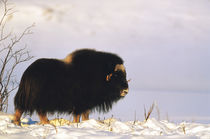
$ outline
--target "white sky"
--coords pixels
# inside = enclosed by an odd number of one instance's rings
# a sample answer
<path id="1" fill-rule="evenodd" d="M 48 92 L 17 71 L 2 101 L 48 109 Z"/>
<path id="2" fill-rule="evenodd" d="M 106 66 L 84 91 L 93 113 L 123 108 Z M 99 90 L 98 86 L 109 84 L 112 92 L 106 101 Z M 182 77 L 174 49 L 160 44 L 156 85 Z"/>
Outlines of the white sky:
<path id="1" fill-rule="evenodd" d="M 129 2 L 126 0 L 105 1 L 101 0 L 97 1 L 86 1 L 80 0 L 76 2 L 72 0 L 68 1 L 24 1 L 14 2 L 17 10 L 16 16 L 10 21 L 21 29 L 36 22 L 36 26 L 33 30 L 34 34 L 27 38 L 27 43 L 32 52 L 37 58 L 42 57 L 54 57 L 63 58 L 69 53 L 76 49 L 83 48 L 95 48 L 99 50 L 103 50 L 117 53 L 124 58 L 127 67 L 128 75 L 132 80 L 131 84 L 133 88 L 138 89 L 184 90 L 185 91 L 210 91 L 210 59 L 210 15 L 210 2 L 206 0 L 198 1 L 179 0 L 175 1 L 167 0 L 148 0 L 133 0 Z"/>

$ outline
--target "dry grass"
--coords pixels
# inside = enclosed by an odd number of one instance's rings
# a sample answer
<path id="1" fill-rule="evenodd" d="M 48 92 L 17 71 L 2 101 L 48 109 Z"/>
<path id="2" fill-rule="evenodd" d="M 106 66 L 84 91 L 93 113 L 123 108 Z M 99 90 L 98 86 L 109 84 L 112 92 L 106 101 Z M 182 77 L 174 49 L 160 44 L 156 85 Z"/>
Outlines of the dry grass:
<path id="1" fill-rule="evenodd" d="M 147 113 L 146 110 L 145 105 L 144 108 L 144 112 L 145 122 L 148 120 L 154 108 L 155 104 L 154 102 Z"/>

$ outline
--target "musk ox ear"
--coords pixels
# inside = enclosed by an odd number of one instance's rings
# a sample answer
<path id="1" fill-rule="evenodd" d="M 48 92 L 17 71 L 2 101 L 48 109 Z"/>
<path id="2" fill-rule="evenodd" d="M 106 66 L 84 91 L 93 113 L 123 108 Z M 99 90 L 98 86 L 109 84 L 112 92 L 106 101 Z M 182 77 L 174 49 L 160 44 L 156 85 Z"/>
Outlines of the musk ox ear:
<path id="1" fill-rule="evenodd" d="M 123 64 L 116 64 L 114 71 L 121 71 L 125 72 L 125 68 Z"/>
<path id="2" fill-rule="evenodd" d="M 112 74 L 112 73 L 106 76 L 106 80 L 107 82 L 111 80 Z"/>

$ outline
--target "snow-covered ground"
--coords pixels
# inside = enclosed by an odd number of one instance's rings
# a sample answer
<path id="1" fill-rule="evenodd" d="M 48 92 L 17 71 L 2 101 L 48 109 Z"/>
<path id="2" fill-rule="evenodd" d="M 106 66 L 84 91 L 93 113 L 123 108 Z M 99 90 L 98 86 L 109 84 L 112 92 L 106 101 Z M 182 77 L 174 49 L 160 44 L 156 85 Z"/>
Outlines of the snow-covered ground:
<path id="1" fill-rule="evenodd" d="M 31 139 L 35 138 L 52 139 L 79 139 L 77 138 L 84 139 L 104 138 L 111 139 L 142 139 L 163 138 L 195 139 L 193 138 L 210 139 L 210 124 L 189 123 L 185 122 L 179 123 L 178 124 L 165 121 L 158 121 L 153 118 L 149 119 L 147 122 L 141 121 L 135 121 L 122 122 L 112 118 L 106 120 L 100 121 L 93 119 L 76 124 L 63 119 L 57 120 L 51 120 L 51 125 L 40 125 L 35 121 L 29 118 L 27 119 L 22 119 L 22 127 L 14 125 L 11 121 L 12 116 L 7 114 L 0 114 L 0 139 Z"/>

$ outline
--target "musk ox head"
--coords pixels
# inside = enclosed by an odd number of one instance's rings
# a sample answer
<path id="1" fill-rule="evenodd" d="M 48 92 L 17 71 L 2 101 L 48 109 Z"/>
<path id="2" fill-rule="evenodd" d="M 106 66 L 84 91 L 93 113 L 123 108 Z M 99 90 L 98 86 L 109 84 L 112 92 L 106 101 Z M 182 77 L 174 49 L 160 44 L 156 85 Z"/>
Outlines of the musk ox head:
<path id="1" fill-rule="evenodd" d="M 109 83 L 117 90 L 120 90 L 116 92 L 120 92 L 119 96 L 122 97 L 126 96 L 128 92 L 128 81 L 126 79 L 126 73 L 125 68 L 123 64 L 116 64 L 113 72 L 107 75 L 106 80 Z"/>

